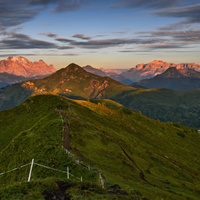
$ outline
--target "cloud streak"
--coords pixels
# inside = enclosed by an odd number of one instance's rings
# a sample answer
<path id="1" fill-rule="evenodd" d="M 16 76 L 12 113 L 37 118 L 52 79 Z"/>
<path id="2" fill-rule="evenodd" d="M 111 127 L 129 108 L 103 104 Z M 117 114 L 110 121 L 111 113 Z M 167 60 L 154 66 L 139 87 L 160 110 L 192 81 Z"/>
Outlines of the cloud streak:
<path id="1" fill-rule="evenodd" d="M 152 14 L 162 17 L 169 17 L 178 18 L 182 18 L 183 20 L 177 23 L 174 23 L 168 26 L 160 28 L 166 30 L 172 28 L 176 29 L 179 28 L 184 28 L 194 23 L 200 23 L 200 3 L 197 4 L 184 6 L 183 7 L 179 7 L 168 9 L 163 9 L 150 12 Z"/>
<path id="2" fill-rule="evenodd" d="M 88 40 L 92 38 L 90 36 L 86 36 L 83 34 L 76 34 L 71 37 L 78 38 L 84 40 Z"/>
<path id="3" fill-rule="evenodd" d="M 118 3 L 111 5 L 112 8 L 130 8 L 141 7 L 150 8 L 154 8 L 158 9 L 159 8 L 163 8 L 175 6 L 180 4 L 180 0 L 119 0 Z"/>
<path id="4" fill-rule="evenodd" d="M 60 1 L 54 0 L 28 0 L 30 1 L 24 0 L 0 0 L 0 29 L 3 30 L 7 29 L 7 28 L 20 25 L 32 19 L 37 15 L 50 4 L 53 6 L 52 12 L 58 12 L 71 11 L 75 10 L 80 9 L 86 4 L 87 0 L 79 1 L 81 0 L 58 0 Z"/>
<path id="5" fill-rule="evenodd" d="M 48 33 L 39 33 L 39 35 L 43 35 L 51 38 L 56 38 L 57 36 L 58 35 L 50 32 Z"/>
<path id="6" fill-rule="evenodd" d="M 30 8 L 27 8 L 23 6 L 10 7 L 4 6 L 4 3 L 3 5 L 0 9 L 0 27 L 4 29 L 6 29 L 6 28 L 19 25 L 27 21 L 28 21 L 33 18 L 38 14 L 38 11 L 34 9 Z"/>
<path id="7" fill-rule="evenodd" d="M 135 44 L 152 44 L 166 41 L 166 39 L 150 39 L 146 40 L 140 39 L 125 39 L 121 38 L 108 39 L 96 40 L 92 40 L 80 42 L 78 41 L 61 38 L 57 38 L 56 40 L 61 42 L 68 43 L 72 46 L 81 48 L 90 49 L 100 49 L 104 48 L 121 46 Z"/>
<path id="8" fill-rule="evenodd" d="M 138 32 L 142 38 L 142 36 L 143 34 L 145 38 L 151 38 L 156 40 L 156 38 L 160 38 L 167 39 L 165 42 L 157 43 L 158 44 L 146 45 L 141 48 L 145 48 L 153 50 L 156 49 L 169 49 L 180 48 L 178 49 L 185 48 L 183 49 L 191 47 L 191 45 L 196 45 L 200 43 L 200 30 L 185 30 L 179 31 L 173 30 L 175 31 L 163 30 L 159 30 L 155 31 L 150 31 Z"/>
<path id="9" fill-rule="evenodd" d="M 38 53 L 34 53 L 28 54 L 21 53 L 17 54 L 18 53 L 15 53 L 11 54 L 0 54 L 0 57 L 8 57 L 12 56 L 10 57 L 14 56 L 12 57 L 23 56 L 23 57 L 30 56 L 38 56 Z M 45 53 L 43 53 L 39 55 L 46 56 L 77 56 L 80 54 L 68 53 L 63 53 L 59 54 L 55 53 L 47 53 L 49 54 Z"/>
<path id="10" fill-rule="evenodd" d="M 196 43 L 200 42 L 200 30 L 192 30 L 176 31 L 163 31 L 157 30 L 159 31 L 140 32 L 138 33 L 143 34 L 147 35 L 145 36 L 154 37 L 164 37 L 171 38 L 170 40 L 185 42 L 192 44 L 192 43 Z"/>
<path id="11" fill-rule="evenodd" d="M 41 40 L 32 39 L 32 38 L 27 35 L 19 33 L 7 32 L 6 33 L 4 33 L 8 36 L 0 40 L 0 49 L 71 49 L 74 47 L 68 46 L 60 46 L 54 43 Z"/>
<path id="12" fill-rule="evenodd" d="M 184 44 L 172 43 L 159 43 L 161 44 L 155 44 L 146 46 L 144 47 L 152 50 L 161 49 L 173 49 L 182 48 Z"/>

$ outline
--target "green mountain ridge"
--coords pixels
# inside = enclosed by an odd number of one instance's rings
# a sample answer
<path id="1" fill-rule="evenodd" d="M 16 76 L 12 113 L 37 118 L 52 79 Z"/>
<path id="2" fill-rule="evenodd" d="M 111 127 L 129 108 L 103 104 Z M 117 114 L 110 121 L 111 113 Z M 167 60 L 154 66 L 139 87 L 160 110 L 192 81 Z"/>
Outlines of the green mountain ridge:
<path id="1" fill-rule="evenodd" d="M 72 96 L 79 97 L 87 99 L 88 98 L 108 98 L 115 95 L 122 91 L 127 90 L 133 89 L 133 88 L 120 83 L 108 77 L 101 77 L 87 72 L 79 66 L 75 64 L 71 64 L 66 68 L 62 69 L 58 71 L 54 74 L 48 77 L 41 80 L 39 79 L 35 81 L 26 82 L 22 85 L 34 91 L 35 93 L 52 92 L 64 95 L 69 97 Z"/>
<path id="2" fill-rule="evenodd" d="M 170 123 L 163 123 L 151 119 L 127 109 L 120 105 L 110 100 L 94 100 L 90 101 L 76 100 L 71 100 L 61 96 L 50 94 L 43 95 L 33 95 L 20 105 L 12 109 L 0 112 L 0 122 L 1 126 L 0 135 L 0 168 L 1 172 L 6 171 L 30 162 L 32 158 L 38 163 L 60 170 L 66 171 L 67 165 L 70 169 L 70 172 L 78 177 L 83 177 L 83 183 L 78 183 L 73 180 L 68 180 L 61 174 L 57 172 L 53 172 L 34 166 L 31 183 L 26 183 L 29 171 L 29 168 L 24 168 L 0 177 L 0 199 L 14 199 L 13 195 L 17 195 L 23 199 L 45 199 L 45 195 L 53 194 L 58 199 L 62 199 L 65 195 L 74 199 L 146 199 L 199 199 L 200 169 L 199 171 L 200 161 L 198 160 L 200 136 L 197 131 L 178 124 Z M 66 152 L 63 146 L 71 152 L 80 163 L 98 171 L 106 178 L 106 189 L 100 189 L 100 182 L 98 174 L 91 170 L 75 163 L 75 162 Z M 59 197 L 59 182 L 65 185 L 62 197 Z"/>
<path id="3" fill-rule="evenodd" d="M 41 94 L 47 92 L 52 92 L 57 94 L 61 94 L 68 97 L 78 99 L 82 99 L 95 98 L 99 99 L 110 98 L 115 95 L 124 91 L 131 90 L 135 89 L 135 88 L 120 83 L 108 77 L 101 77 L 87 72 L 79 66 L 75 64 L 71 64 L 67 67 L 59 70 L 55 73 L 45 78 L 26 81 L 20 84 L 12 85 L 2 89 L 0 92 L 0 110 L 8 109 L 16 106 L 23 102 L 26 98 L 32 94 Z"/>

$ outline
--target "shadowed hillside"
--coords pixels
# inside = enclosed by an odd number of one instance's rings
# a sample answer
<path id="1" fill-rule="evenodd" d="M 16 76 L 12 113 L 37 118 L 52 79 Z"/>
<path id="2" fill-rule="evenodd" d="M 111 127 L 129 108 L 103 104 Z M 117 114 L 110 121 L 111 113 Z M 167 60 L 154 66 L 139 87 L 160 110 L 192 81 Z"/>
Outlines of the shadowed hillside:
<path id="1" fill-rule="evenodd" d="M 138 85 L 143 86 L 147 88 L 157 88 L 161 87 L 169 89 L 180 90 L 192 89 L 196 89 L 200 88 L 200 72 L 195 71 L 191 69 L 178 69 L 174 67 L 171 67 L 168 69 L 163 73 L 154 77 L 155 78 L 140 80 L 142 81 L 137 82 Z M 135 82 L 133 85 L 134 86 Z"/>
<path id="2" fill-rule="evenodd" d="M 192 90 L 172 90 L 161 88 L 155 89 L 141 89 L 137 91 L 129 91 L 119 94 L 112 98 L 115 101 L 130 109 L 140 112 L 145 115 L 149 117 L 154 119 L 158 119 L 165 122 L 174 122 L 181 123 L 187 126 L 198 128 L 200 128 L 200 109 L 199 105 L 200 93 L 200 89 Z"/>

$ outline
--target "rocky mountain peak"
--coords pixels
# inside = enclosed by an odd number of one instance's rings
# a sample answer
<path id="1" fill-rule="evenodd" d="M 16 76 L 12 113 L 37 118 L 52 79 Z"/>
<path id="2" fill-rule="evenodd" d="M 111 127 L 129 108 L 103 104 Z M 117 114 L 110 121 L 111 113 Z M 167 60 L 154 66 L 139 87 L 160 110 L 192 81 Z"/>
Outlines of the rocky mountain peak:
<path id="1" fill-rule="evenodd" d="M 30 77 L 42 76 L 54 73 L 57 70 L 52 66 L 54 65 L 47 65 L 43 60 L 32 62 L 25 58 L 21 56 L 16 57 L 12 56 L 14 57 L 8 57 L 7 59 L 0 61 L 0 73 L 4 73 L 12 74 L 17 76 Z"/>
<path id="2" fill-rule="evenodd" d="M 200 65 L 193 63 L 183 63 L 177 64 L 165 62 L 161 60 L 155 60 L 151 62 L 146 64 L 140 64 L 136 65 L 136 67 L 130 69 L 122 73 L 123 76 L 129 79 L 133 82 L 135 82 L 139 81 L 143 79 L 148 79 L 160 74 L 161 74 L 171 67 L 175 67 L 177 69 L 189 69 L 194 70 L 200 72 Z"/>
<path id="3" fill-rule="evenodd" d="M 149 63 L 154 64 L 163 64 L 165 62 L 161 60 L 155 60 Z"/>

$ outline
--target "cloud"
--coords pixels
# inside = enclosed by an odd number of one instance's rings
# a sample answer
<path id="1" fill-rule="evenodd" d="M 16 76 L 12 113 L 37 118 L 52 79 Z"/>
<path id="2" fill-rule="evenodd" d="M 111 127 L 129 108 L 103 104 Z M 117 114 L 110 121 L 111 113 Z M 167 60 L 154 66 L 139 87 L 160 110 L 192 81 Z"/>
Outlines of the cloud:
<path id="1" fill-rule="evenodd" d="M 179 7 L 168 9 L 163 9 L 150 12 L 158 16 L 167 17 L 184 18 L 184 20 L 179 23 L 181 24 L 200 23 L 200 3 L 193 5 L 182 6 L 184 7 Z"/>
<path id="2" fill-rule="evenodd" d="M 138 33 L 148 35 L 150 37 L 167 37 L 167 38 L 171 37 L 171 40 L 185 42 L 185 44 L 191 44 L 200 42 L 200 30 L 192 30 L 174 31 L 167 31 L 169 30 L 163 31 L 159 30 L 159 31 L 140 32 Z"/>
<path id="3" fill-rule="evenodd" d="M 0 54 L 0 57 L 10 57 L 14 56 L 12 57 L 23 56 L 23 57 L 30 56 L 38 56 L 38 54 L 39 53 L 35 53 L 27 54 L 22 53 L 16 54 L 18 53 L 14 53 L 12 54 Z M 45 53 L 40 53 L 39 55 L 42 56 L 77 56 L 80 54 L 68 53 L 47 53 L 49 54 Z"/>
<path id="4" fill-rule="evenodd" d="M 75 41 L 73 40 L 72 40 L 64 38 L 55 38 L 55 40 L 61 42 L 66 43 L 70 43 Z"/>
<path id="5" fill-rule="evenodd" d="M 136 8 L 134 7 L 151 8 L 155 10 L 148 12 L 148 13 L 156 15 L 160 17 L 165 17 L 182 18 L 183 20 L 179 22 L 170 24 L 166 26 L 160 28 L 160 30 L 177 29 L 181 29 L 188 28 L 191 24 L 196 23 L 200 23 L 200 3 L 195 3 L 200 1 L 193 1 L 189 2 L 185 0 L 118 0 L 118 3 L 112 5 L 111 7 L 114 8 Z"/>
<path id="6" fill-rule="evenodd" d="M 33 39 L 27 35 L 19 33 L 15 33 L 11 32 L 12 33 L 6 32 L 7 37 L 4 38 L 0 40 L 0 49 L 71 49 L 74 47 L 68 46 L 60 46 L 54 43 L 49 42 L 40 40 Z"/>
<path id="7" fill-rule="evenodd" d="M 58 1 L 56 0 L 29 0 L 28 3 L 28 4 L 35 5 L 47 5 L 51 3 L 55 3 Z"/>
<path id="8" fill-rule="evenodd" d="M 0 54 L 0 57 L 11 57 L 24 56 L 24 57 L 27 56 L 35 56 L 36 54 L 24 54 L 18 53 L 20 54 L 13 53 L 15 54 Z M 38 55 L 39 54 L 37 54 L 37 55 Z"/>
<path id="9" fill-rule="evenodd" d="M 86 36 L 83 34 L 76 34 L 71 37 L 82 39 L 85 40 L 88 40 L 92 38 L 90 36 Z"/>
<path id="10" fill-rule="evenodd" d="M 0 27 L 6 29 L 6 28 L 19 25 L 27 21 L 28 21 L 33 18 L 38 14 L 38 10 L 32 9 L 34 8 L 29 8 L 22 5 L 17 5 L 16 2 L 12 1 L 13 5 L 15 5 L 16 3 L 16 6 L 10 6 L 5 3 L 1 3 L 0 14 Z"/>
<path id="11" fill-rule="evenodd" d="M 159 43 L 141 46 L 140 47 L 140 48 L 144 48 L 152 50 L 159 49 L 173 49 L 177 48 L 182 49 L 191 48 L 191 44 L 192 45 L 200 44 L 200 30 L 183 30 L 179 31 L 173 30 L 159 30 L 155 31 L 150 31 L 138 32 L 142 38 L 142 35 L 147 38 L 151 38 L 156 40 L 156 38 L 160 38 L 167 39 L 166 41 Z"/>
<path id="12" fill-rule="evenodd" d="M 43 35 L 51 38 L 56 38 L 57 36 L 58 35 L 50 32 L 48 33 L 39 33 L 39 35 Z"/>
<path id="13" fill-rule="evenodd" d="M 59 1 L 61 2 L 57 4 L 53 10 L 53 11 L 57 12 L 72 11 L 77 10 L 81 8 L 82 8 L 82 4 L 81 4 L 80 0 L 61 0 L 63 1 Z"/>
<path id="14" fill-rule="evenodd" d="M 121 39 L 115 38 L 117 39 L 113 39 L 95 40 L 91 40 L 83 42 L 79 42 L 75 41 L 70 42 L 71 45 L 81 47 L 79 48 L 94 49 L 99 49 L 103 48 L 112 47 L 120 46 L 134 44 L 151 44 L 160 42 L 165 41 L 167 40 L 165 39 L 152 39 L 148 40 L 136 39 Z"/>
<path id="15" fill-rule="evenodd" d="M 60 12 L 76 10 L 81 8 L 86 4 L 88 0 L 36 0 L 0 0 L 0 29 L 1 31 L 14 26 L 18 26 L 32 19 L 37 15 L 43 10 L 46 8 L 48 8 L 47 5 L 51 4 L 52 8 L 53 7 L 52 11 L 55 12 Z"/>
<path id="16" fill-rule="evenodd" d="M 118 0 L 118 3 L 111 5 L 112 8 L 131 8 L 138 7 L 155 8 L 163 8 L 170 7 L 178 5 L 181 1 L 179 0 Z"/>
<path id="17" fill-rule="evenodd" d="M 127 31 L 120 31 L 116 32 L 112 32 L 115 34 L 125 34 L 129 32 Z"/>
<path id="18" fill-rule="evenodd" d="M 183 44 L 169 43 L 161 43 L 159 44 L 155 44 L 146 46 L 144 47 L 152 50 L 157 49 L 172 49 L 179 48 L 183 48 Z"/>
<path id="19" fill-rule="evenodd" d="M 45 6 L 49 4 L 53 4 L 54 5 L 54 9 L 53 7 L 52 11 L 57 12 L 70 11 L 77 10 L 81 8 L 82 8 L 82 7 L 86 1 L 87 0 L 30 0 L 28 1 L 29 5 L 36 5 Z"/>
<path id="20" fill-rule="evenodd" d="M 156 43 L 168 41 L 168 39 L 167 39 L 161 38 L 163 39 L 158 38 L 154 39 L 155 38 L 145 39 L 140 39 L 136 38 L 136 39 L 117 38 L 109 39 L 93 40 L 87 39 L 87 41 L 78 41 L 65 38 L 55 38 L 55 40 L 63 43 L 67 43 L 71 46 L 76 47 L 87 49 L 99 49 L 104 48 L 121 46 L 135 44 L 154 44 Z M 80 38 L 79 36 L 78 38 Z"/>

